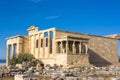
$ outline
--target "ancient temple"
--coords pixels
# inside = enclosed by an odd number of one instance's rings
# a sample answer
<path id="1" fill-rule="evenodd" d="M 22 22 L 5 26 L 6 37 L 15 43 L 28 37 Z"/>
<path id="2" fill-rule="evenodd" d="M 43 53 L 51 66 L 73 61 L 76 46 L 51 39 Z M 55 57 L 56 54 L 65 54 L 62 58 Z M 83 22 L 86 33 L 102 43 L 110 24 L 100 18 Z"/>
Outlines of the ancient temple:
<path id="1" fill-rule="evenodd" d="M 114 38 L 110 36 L 106 37 L 93 35 L 77 33 L 65 31 L 57 30 L 56 28 L 52 28 L 44 30 L 39 30 L 38 27 L 32 26 L 27 30 L 28 32 L 28 36 L 21 36 L 19 35 L 7 38 L 7 47 L 6 62 L 6 66 L 10 65 L 9 64 L 10 58 L 15 54 L 25 53 L 32 54 L 36 59 L 40 59 L 45 65 L 49 64 L 50 65 L 54 65 L 54 64 L 66 66 L 72 65 L 87 66 L 92 66 L 90 65 L 97 66 L 101 66 L 114 65 L 118 64 L 118 38 Z"/>

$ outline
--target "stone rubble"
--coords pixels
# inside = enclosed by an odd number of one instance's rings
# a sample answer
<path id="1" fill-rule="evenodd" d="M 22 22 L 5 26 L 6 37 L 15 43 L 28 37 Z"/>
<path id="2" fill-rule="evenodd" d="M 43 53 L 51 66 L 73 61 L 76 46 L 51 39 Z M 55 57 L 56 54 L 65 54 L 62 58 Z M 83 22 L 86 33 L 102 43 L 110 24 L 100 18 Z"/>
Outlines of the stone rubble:
<path id="1" fill-rule="evenodd" d="M 6 69 L 8 68 L 2 69 L 0 69 L 0 78 L 8 76 L 13 76 L 19 72 L 26 73 L 24 74 L 31 75 L 29 74 L 35 75 L 39 75 L 37 76 L 41 75 L 50 77 L 50 80 L 120 80 L 120 67 L 118 66 L 111 66 L 107 67 L 78 67 L 74 68 L 64 69 L 57 67 L 59 68 L 54 68 L 54 67 L 47 69 L 49 68 L 45 69 L 45 68 L 41 70 L 37 70 L 36 68 L 32 67 L 28 68 L 28 70 L 11 69 Z"/>

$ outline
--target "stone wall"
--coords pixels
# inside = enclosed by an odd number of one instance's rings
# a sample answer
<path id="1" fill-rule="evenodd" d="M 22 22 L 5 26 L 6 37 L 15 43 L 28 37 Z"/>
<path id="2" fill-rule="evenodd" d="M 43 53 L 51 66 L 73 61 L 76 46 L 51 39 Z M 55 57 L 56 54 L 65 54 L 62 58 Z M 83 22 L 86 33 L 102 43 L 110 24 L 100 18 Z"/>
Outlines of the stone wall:
<path id="1" fill-rule="evenodd" d="M 118 40 L 114 39 L 106 38 L 98 37 L 90 36 L 89 47 L 89 51 L 88 51 L 90 55 L 89 56 L 90 63 L 96 65 L 96 66 L 103 65 L 103 66 L 106 65 L 117 64 L 118 62 Z"/>
<path id="2" fill-rule="evenodd" d="M 40 31 L 37 27 L 33 26 L 31 26 L 28 30 L 28 35 L 29 33 L 28 37 L 29 35 L 29 52 L 33 55 L 34 55 L 35 58 L 39 59 L 43 59 L 43 58 L 48 60 L 48 58 L 56 58 L 54 57 L 56 52 L 54 51 L 56 51 L 55 48 L 55 28 L 54 28 L 43 30 Z M 50 41 L 52 41 L 51 45 L 52 43 L 52 51 L 50 54 Z M 47 45 L 46 47 L 46 42 L 48 42 Z M 51 34 L 52 36 L 52 37 L 51 39 Z M 38 46 L 35 45 L 39 44 L 38 45 Z M 54 33 L 52 34 L 50 33 Z M 41 45 L 42 43 L 42 47 Z"/>
<path id="3" fill-rule="evenodd" d="M 65 54 L 56 54 L 56 62 L 58 65 L 62 65 L 67 66 L 67 55 Z"/>
<path id="4" fill-rule="evenodd" d="M 61 38 L 63 36 L 72 36 L 80 38 L 88 38 L 89 40 L 89 48 L 88 52 L 89 56 L 89 60 L 90 64 L 94 65 L 95 66 L 105 66 L 113 64 L 114 66 L 114 64 L 118 64 L 119 60 L 118 62 L 118 41 L 117 39 L 113 39 L 111 38 L 98 36 L 92 35 L 83 34 L 68 32 L 61 31 L 57 30 L 56 33 L 56 38 Z M 77 58 L 73 56 L 71 56 L 74 58 Z M 68 61 L 70 60 L 68 56 Z"/>
<path id="5" fill-rule="evenodd" d="M 77 64 L 77 66 L 91 66 L 89 63 L 89 55 L 68 55 L 67 58 L 67 63 L 68 65 L 72 65 Z"/>
<path id="6" fill-rule="evenodd" d="M 30 49 L 29 51 L 29 37 L 27 36 L 23 36 L 22 40 L 23 38 L 22 45 L 22 52 L 25 53 L 29 53 Z"/>
<path id="7" fill-rule="evenodd" d="M 65 54 L 56 54 L 56 57 L 54 58 L 43 58 L 41 59 L 45 65 L 48 64 L 52 65 L 53 67 L 54 64 L 67 66 L 67 55 Z"/>

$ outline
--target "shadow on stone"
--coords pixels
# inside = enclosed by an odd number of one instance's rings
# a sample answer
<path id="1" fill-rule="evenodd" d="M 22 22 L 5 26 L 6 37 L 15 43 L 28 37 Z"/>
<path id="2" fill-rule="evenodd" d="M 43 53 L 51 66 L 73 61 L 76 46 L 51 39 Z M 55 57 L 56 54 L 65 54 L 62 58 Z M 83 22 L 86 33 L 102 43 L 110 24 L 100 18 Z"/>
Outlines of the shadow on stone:
<path id="1" fill-rule="evenodd" d="M 101 56 L 90 49 L 88 50 L 89 56 L 89 60 L 90 64 L 91 64 L 97 67 L 102 67 L 111 65 L 111 63 L 103 58 Z"/>

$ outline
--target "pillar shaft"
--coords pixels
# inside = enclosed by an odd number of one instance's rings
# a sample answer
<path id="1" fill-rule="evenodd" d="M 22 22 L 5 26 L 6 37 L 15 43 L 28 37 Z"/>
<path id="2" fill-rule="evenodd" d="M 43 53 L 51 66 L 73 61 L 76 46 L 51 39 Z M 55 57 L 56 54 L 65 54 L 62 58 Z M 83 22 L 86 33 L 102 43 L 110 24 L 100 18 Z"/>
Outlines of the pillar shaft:
<path id="1" fill-rule="evenodd" d="M 6 58 L 6 66 L 9 66 L 10 56 L 10 47 L 11 46 L 7 45 Z"/>
<path id="2" fill-rule="evenodd" d="M 85 51 L 86 49 L 85 54 L 88 54 L 88 46 L 89 45 L 85 44 Z"/>
<path id="3" fill-rule="evenodd" d="M 14 46 L 16 45 L 12 44 L 12 59 L 15 54 L 14 51 L 15 53 Z"/>
<path id="4" fill-rule="evenodd" d="M 18 48 L 20 48 L 19 41 L 16 45 L 16 51 L 18 55 L 20 53 L 20 49 Z"/>
<path id="5" fill-rule="evenodd" d="M 81 54 L 81 43 L 80 41 L 79 48 L 79 54 Z"/>
<path id="6" fill-rule="evenodd" d="M 44 36 L 43 38 L 43 58 L 45 58 L 45 50 L 46 42 L 45 44 L 46 40 Z"/>
<path id="7" fill-rule="evenodd" d="M 34 35 L 34 46 L 33 53 L 33 57 L 34 55 L 36 59 L 36 35 Z"/>
<path id="8" fill-rule="evenodd" d="M 68 54 L 68 41 L 66 41 L 66 54 Z"/>
<path id="9" fill-rule="evenodd" d="M 31 53 L 31 35 L 29 38 L 29 53 Z"/>
<path id="10" fill-rule="evenodd" d="M 35 41 L 36 43 L 35 39 L 35 35 L 32 35 L 31 40 L 31 53 L 35 58 L 35 43 L 36 45 Z"/>
<path id="11" fill-rule="evenodd" d="M 38 34 L 38 59 L 40 59 L 40 34 Z"/>
<path id="12" fill-rule="evenodd" d="M 58 42 L 56 42 L 56 53 L 58 53 Z"/>
<path id="13" fill-rule="evenodd" d="M 48 46 L 48 58 L 50 58 L 50 43 L 51 45 L 50 40 L 50 32 L 48 32 L 48 44 L 47 42 Z"/>
<path id="14" fill-rule="evenodd" d="M 61 53 L 63 53 L 63 44 L 61 40 Z"/>
<path id="15" fill-rule="evenodd" d="M 73 50 L 73 54 L 75 54 L 75 41 L 73 41 L 73 48 L 72 46 Z"/>

